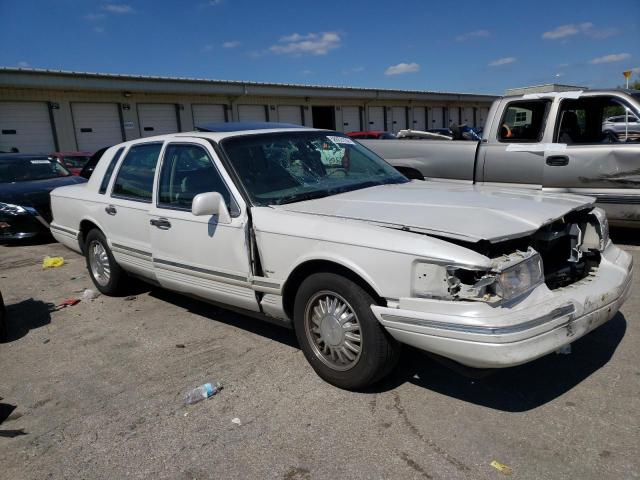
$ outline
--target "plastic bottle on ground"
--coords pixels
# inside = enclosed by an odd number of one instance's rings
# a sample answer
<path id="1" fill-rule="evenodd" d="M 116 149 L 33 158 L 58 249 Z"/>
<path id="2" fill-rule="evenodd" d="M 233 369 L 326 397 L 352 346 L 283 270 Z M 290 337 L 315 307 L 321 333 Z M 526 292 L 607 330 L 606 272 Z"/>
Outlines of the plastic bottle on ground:
<path id="1" fill-rule="evenodd" d="M 187 405 L 194 404 L 202 400 L 212 396 L 219 392 L 223 387 L 221 383 L 216 381 L 212 381 L 214 382 L 204 384 L 194 389 L 187 393 L 185 397 L 185 404 Z"/>

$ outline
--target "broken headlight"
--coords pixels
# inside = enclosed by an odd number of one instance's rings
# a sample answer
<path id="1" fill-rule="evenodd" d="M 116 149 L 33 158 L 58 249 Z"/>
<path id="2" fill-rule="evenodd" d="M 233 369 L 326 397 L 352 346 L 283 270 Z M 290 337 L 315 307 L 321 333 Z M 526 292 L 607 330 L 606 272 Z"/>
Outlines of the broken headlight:
<path id="1" fill-rule="evenodd" d="M 536 251 L 531 248 L 525 252 L 518 252 L 499 258 L 491 271 L 485 271 L 449 266 L 448 267 L 420 262 L 414 264 L 412 288 L 412 296 L 416 297 L 446 300 L 468 300 L 495 303 L 502 301 L 508 301 L 523 295 L 544 282 L 544 272 L 541 257 Z"/>
<path id="2" fill-rule="evenodd" d="M 542 262 L 540 255 L 531 249 L 525 254 L 526 258 L 514 264 L 505 266 L 496 276 L 496 294 L 504 300 L 510 300 L 519 296 L 529 291 L 544 282 L 544 276 Z"/>

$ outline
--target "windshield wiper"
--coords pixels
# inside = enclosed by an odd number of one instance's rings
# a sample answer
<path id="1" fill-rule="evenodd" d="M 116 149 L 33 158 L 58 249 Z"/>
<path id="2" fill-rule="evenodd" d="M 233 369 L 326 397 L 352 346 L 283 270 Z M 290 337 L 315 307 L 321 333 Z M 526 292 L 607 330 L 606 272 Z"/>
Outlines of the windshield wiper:
<path id="1" fill-rule="evenodd" d="M 327 191 L 313 191 L 307 192 L 298 193 L 283 197 L 278 200 L 276 204 L 280 205 L 298 202 L 301 201 L 315 199 L 325 197 L 331 195 L 331 192 Z"/>

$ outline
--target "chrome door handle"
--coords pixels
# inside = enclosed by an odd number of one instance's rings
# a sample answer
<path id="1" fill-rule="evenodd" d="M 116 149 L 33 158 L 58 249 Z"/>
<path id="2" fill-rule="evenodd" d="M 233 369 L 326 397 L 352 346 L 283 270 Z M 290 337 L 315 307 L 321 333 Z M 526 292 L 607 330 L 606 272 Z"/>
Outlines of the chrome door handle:
<path id="1" fill-rule="evenodd" d="M 105 207 L 105 212 L 110 215 L 116 215 L 117 211 L 115 207 L 112 205 L 108 205 L 110 206 Z"/>
<path id="2" fill-rule="evenodd" d="M 167 230 L 171 228 L 171 223 L 165 218 L 160 218 L 158 219 L 152 219 L 150 220 L 150 224 L 162 230 Z"/>

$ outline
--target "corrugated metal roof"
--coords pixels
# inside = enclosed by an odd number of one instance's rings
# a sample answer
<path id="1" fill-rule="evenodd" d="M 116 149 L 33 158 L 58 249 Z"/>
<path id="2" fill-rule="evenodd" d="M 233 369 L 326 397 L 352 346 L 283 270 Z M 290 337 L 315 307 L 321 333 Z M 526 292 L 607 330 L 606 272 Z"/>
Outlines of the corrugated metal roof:
<path id="1" fill-rule="evenodd" d="M 488 100 L 495 99 L 496 95 L 442 91 L 420 90 L 411 90 L 367 87 L 320 85 L 287 83 L 280 83 L 213 79 L 189 77 L 179 77 L 121 74 L 74 71 L 28 68 L 0 67 L 0 74 L 6 73 L 11 74 L 27 74 L 51 76 L 67 76 L 75 78 L 82 77 L 100 79 L 129 80 L 136 80 L 166 82 L 201 83 L 216 85 L 250 86 L 265 87 L 295 88 L 302 89 L 362 92 L 377 92 L 405 94 L 426 94 L 463 96 L 484 97 Z"/>

